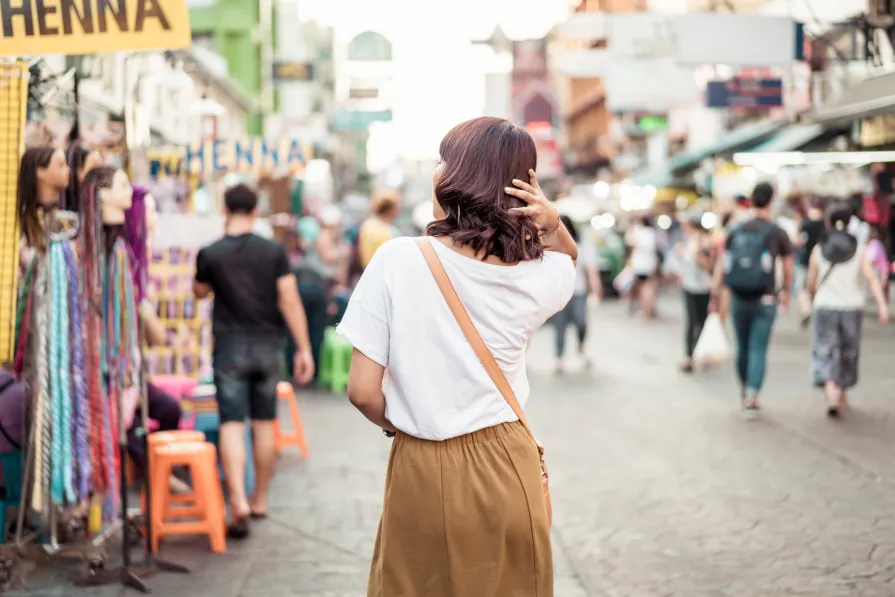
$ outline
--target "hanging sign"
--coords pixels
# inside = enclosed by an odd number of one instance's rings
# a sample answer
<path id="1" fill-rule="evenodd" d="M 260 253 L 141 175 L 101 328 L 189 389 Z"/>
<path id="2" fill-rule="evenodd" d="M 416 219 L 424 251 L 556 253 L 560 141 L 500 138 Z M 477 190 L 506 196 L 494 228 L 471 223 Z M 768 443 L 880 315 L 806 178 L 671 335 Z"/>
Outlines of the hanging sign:
<path id="1" fill-rule="evenodd" d="M 157 178 L 167 176 L 180 177 L 188 173 L 219 172 L 243 172 L 259 174 L 267 173 L 285 168 L 294 173 L 303 169 L 307 161 L 313 158 L 311 147 L 299 140 L 286 138 L 282 139 L 251 138 L 234 141 L 223 140 L 211 141 L 183 148 L 164 159 L 150 159 L 150 171 L 152 176 Z"/>
<path id="2" fill-rule="evenodd" d="M 706 91 L 706 103 L 708 108 L 730 108 L 779 107 L 783 106 L 784 91 L 782 79 L 778 78 L 763 78 L 737 77 L 727 81 L 712 81 L 707 84 Z"/>
<path id="3" fill-rule="evenodd" d="M 273 66 L 273 77 L 276 82 L 296 82 L 309 81 L 314 79 L 314 65 L 310 63 L 298 62 L 276 62 Z"/>
<path id="4" fill-rule="evenodd" d="M 0 0 L 0 56 L 20 56 L 44 54 L 88 54 L 126 50 L 179 49 L 188 47 L 192 41 L 186 0 Z"/>

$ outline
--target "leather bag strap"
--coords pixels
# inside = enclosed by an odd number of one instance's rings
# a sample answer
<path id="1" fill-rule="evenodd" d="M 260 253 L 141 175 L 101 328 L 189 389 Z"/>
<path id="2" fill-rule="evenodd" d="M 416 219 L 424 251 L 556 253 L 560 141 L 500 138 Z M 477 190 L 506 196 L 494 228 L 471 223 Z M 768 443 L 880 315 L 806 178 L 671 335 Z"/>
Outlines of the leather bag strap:
<path id="1" fill-rule="evenodd" d="M 533 439 L 533 435 L 523 412 L 507 379 L 482 339 L 468 314 L 451 282 L 435 249 L 428 237 L 419 237 L 416 241 L 435 280 L 457 322 L 482 365 L 501 394 Z"/>

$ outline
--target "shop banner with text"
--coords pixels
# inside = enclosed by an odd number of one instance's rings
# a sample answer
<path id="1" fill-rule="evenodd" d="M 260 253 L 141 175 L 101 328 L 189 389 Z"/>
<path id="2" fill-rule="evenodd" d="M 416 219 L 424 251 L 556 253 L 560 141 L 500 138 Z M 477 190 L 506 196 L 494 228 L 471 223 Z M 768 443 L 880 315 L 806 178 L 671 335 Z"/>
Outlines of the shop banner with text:
<path id="1" fill-rule="evenodd" d="M 186 0 L 0 0 L 0 56 L 24 56 L 42 54 L 84 54 L 128 50 L 179 49 L 189 47 L 191 40 L 189 17 Z"/>

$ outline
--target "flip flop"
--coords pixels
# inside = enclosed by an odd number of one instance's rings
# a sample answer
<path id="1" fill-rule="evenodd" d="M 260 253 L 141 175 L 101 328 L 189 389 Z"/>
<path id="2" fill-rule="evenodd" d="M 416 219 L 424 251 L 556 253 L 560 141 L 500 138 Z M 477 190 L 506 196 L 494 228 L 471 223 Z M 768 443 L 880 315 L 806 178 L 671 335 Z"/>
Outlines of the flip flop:
<path id="1" fill-rule="evenodd" d="M 227 526 L 228 537 L 235 540 L 242 540 L 247 538 L 250 533 L 248 521 L 248 516 L 239 519 L 235 519 Z"/>
<path id="2" fill-rule="evenodd" d="M 266 513 L 261 513 L 251 512 L 250 514 L 250 518 L 258 520 L 268 519 L 268 514 Z"/>

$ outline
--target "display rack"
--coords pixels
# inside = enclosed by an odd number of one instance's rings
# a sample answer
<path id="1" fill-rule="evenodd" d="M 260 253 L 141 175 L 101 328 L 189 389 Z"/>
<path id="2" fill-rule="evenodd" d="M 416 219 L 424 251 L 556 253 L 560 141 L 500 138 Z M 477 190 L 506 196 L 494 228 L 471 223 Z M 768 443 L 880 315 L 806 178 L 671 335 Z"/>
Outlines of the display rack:
<path id="1" fill-rule="evenodd" d="M 211 372 L 211 300 L 196 300 L 192 290 L 197 250 L 178 247 L 170 247 L 153 252 L 149 275 L 149 294 L 158 315 L 165 326 L 168 336 L 165 348 L 149 349 L 147 366 L 149 375 L 174 375 L 198 379 L 208 378 Z"/>

